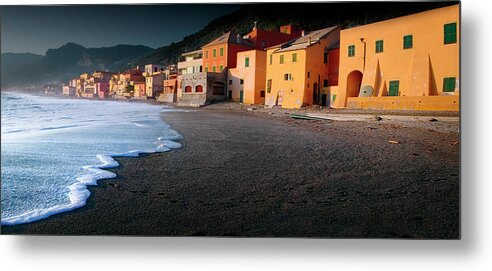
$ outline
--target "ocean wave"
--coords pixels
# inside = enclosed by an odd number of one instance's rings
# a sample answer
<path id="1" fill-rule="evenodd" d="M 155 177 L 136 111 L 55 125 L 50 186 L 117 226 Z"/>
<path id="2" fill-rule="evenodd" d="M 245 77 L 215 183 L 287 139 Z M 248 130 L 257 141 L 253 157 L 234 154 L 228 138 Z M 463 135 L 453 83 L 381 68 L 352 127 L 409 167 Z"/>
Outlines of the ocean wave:
<path id="1" fill-rule="evenodd" d="M 84 206 L 91 193 L 87 186 L 96 185 L 98 180 L 116 177 L 116 174 L 107 170 L 118 166 L 117 157 L 136 157 L 144 153 L 166 152 L 181 147 L 180 141 L 182 136 L 161 120 L 162 107 L 156 105 L 102 101 L 74 100 L 32 96 L 24 94 L 9 96 L 2 92 L 2 168 L 2 212 L 1 225 L 14 225 L 28 223 L 39 220 Z M 41 106 L 40 110 L 33 111 L 29 105 Z M 14 108 L 11 104 L 20 105 Z"/>
<path id="2" fill-rule="evenodd" d="M 85 206 L 90 194 L 87 186 L 96 186 L 98 180 L 116 178 L 118 176 L 114 173 L 104 169 L 118 168 L 119 164 L 113 157 L 137 157 L 141 154 L 145 154 L 165 152 L 182 147 L 180 143 L 169 140 L 158 140 L 161 142 L 158 146 L 155 151 L 143 150 L 133 150 L 125 153 L 110 155 L 97 154 L 97 157 L 101 163 L 97 165 L 82 166 L 87 173 L 75 179 L 78 181 L 68 186 L 69 190 L 68 196 L 71 203 L 64 205 L 59 205 L 48 208 L 37 209 L 15 216 L 1 219 L 1 225 L 15 225 L 29 223 L 50 217 L 57 214 L 73 210 Z"/>

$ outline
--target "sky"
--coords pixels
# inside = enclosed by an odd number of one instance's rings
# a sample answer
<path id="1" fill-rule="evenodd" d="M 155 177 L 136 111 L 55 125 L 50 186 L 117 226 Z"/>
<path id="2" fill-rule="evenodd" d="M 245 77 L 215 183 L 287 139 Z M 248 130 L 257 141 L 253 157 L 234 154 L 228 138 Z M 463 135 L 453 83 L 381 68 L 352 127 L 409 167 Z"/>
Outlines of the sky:
<path id="1" fill-rule="evenodd" d="M 57 48 L 69 42 L 73 42 L 88 48 L 93 47 L 106 47 L 120 44 L 143 45 L 155 48 L 167 45 L 199 30 L 205 26 L 214 19 L 238 9 L 239 5 L 216 4 L 198 5 L 171 5 L 138 5 L 72 6 L 4 6 L 0 7 L 1 32 L 1 53 L 33 53 L 43 55 L 49 48 Z"/>

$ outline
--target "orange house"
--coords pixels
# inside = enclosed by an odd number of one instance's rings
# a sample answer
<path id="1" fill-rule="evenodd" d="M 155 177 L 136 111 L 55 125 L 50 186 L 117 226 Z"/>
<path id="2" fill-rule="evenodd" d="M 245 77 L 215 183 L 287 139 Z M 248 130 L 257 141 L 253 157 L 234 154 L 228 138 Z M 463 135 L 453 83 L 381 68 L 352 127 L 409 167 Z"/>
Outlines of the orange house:
<path id="1" fill-rule="evenodd" d="M 225 67 L 232 68 L 236 67 L 236 57 L 238 52 L 254 49 L 255 45 L 251 42 L 247 40 L 242 38 L 240 35 L 233 31 L 230 31 L 211 42 L 207 44 L 202 47 L 203 55 L 203 67 L 205 72 L 215 72 L 219 73 L 223 71 Z"/>
<path id="2" fill-rule="evenodd" d="M 341 108 L 399 110 L 432 110 L 459 111 L 459 99 L 460 83 L 459 64 L 460 36 L 459 30 L 460 18 L 459 4 L 445 7 L 353 28 L 342 30 L 340 36 L 340 52 L 339 83 L 338 92 L 333 92 L 331 97 L 334 107 Z"/>

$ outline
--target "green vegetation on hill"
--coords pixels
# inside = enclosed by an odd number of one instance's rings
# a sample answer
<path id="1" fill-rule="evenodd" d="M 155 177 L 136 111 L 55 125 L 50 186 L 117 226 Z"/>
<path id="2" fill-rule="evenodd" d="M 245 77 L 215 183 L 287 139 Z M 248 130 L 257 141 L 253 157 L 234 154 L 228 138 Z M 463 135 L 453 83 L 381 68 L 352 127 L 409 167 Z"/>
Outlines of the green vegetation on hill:
<path id="1" fill-rule="evenodd" d="M 138 62 L 141 66 L 148 63 L 161 64 L 168 64 L 178 62 L 182 53 L 195 50 L 226 32 L 233 30 L 243 35 L 251 31 L 256 20 L 258 27 L 267 30 L 278 30 L 279 26 L 289 24 L 296 24 L 306 31 L 310 31 L 336 25 L 346 28 L 379 21 L 458 3 L 454 1 L 446 1 L 444 2 L 400 2 L 338 3 L 292 3 L 260 4 L 248 4 L 229 14 L 216 19 L 212 21 L 202 29 L 194 34 L 187 36 L 181 41 L 159 48 L 143 58 Z"/>
<path id="2" fill-rule="evenodd" d="M 180 41 L 155 49 L 144 46 L 122 45 L 100 48 L 86 48 L 74 43 L 69 43 L 56 49 L 49 49 L 44 56 L 29 54 L 12 54 L 6 53 L 1 55 L 1 83 L 3 88 L 7 87 L 50 82 L 64 82 L 82 73 L 97 70 L 121 71 L 138 65 L 153 64 L 169 64 L 179 62 L 182 53 L 195 50 L 226 32 L 233 30 L 243 35 L 252 30 L 255 20 L 258 27 L 267 30 L 276 30 L 282 25 L 290 24 L 299 25 L 303 30 L 309 31 L 336 25 L 346 28 L 388 19 L 458 3 L 457 1 L 445 1 L 441 2 L 404 2 L 302 3 L 250 4 L 243 5 L 235 11 L 214 20 L 197 32 L 184 38 Z M 183 18 L 192 19 L 183 14 Z"/>

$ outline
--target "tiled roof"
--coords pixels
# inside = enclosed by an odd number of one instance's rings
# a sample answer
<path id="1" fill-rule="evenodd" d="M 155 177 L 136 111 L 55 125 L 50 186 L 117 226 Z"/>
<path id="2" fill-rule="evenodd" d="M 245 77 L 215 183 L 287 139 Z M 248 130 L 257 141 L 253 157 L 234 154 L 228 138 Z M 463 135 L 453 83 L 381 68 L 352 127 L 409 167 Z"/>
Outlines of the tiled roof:
<path id="1" fill-rule="evenodd" d="M 242 38 L 242 37 L 235 32 L 234 31 L 230 31 L 211 42 L 203 46 L 203 47 L 207 47 L 215 45 L 226 44 L 226 43 L 237 44 L 245 46 L 248 46 L 255 47 L 254 44 L 247 40 Z"/>
<path id="2" fill-rule="evenodd" d="M 322 29 L 309 32 L 309 33 L 294 40 L 284 43 L 279 46 L 275 46 L 280 48 L 280 49 L 276 51 L 275 52 L 275 53 L 295 50 L 304 49 L 317 42 L 328 35 L 334 30 L 338 28 L 338 26 L 333 26 L 331 27 Z M 333 44 L 329 46 L 333 46 Z M 308 42 L 311 41 L 311 43 Z M 276 47 L 271 47 L 274 48 Z"/>

